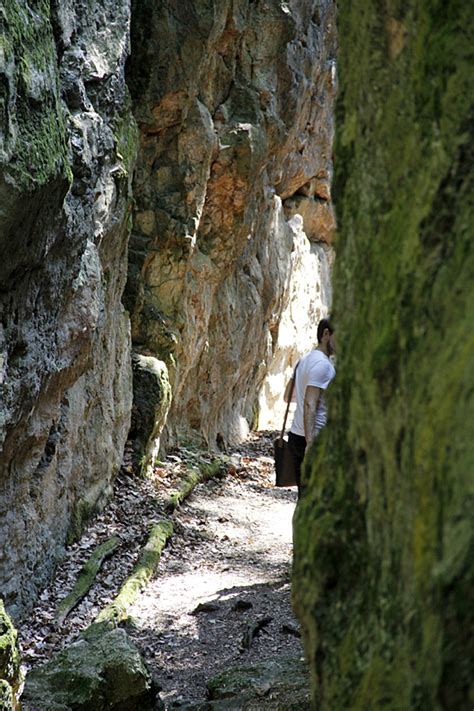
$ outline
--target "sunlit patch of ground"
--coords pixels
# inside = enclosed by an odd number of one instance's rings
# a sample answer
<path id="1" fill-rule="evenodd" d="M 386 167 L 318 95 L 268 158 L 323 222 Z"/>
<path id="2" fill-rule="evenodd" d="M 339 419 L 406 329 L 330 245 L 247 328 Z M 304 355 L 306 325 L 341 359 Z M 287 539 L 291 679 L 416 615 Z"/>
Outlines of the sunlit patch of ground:
<path id="1" fill-rule="evenodd" d="M 296 623 L 291 610 L 289 581 L 292 551 L 292 520 L 296 496 L 294 491 L 273 489 L 273 465 L 269 456 L 243 457 L 241 468 L 235 476 L 199 487 L 185 506 L 177 512 L 178 534 L 163 556 L 160 573 L 136 603 L 131 612 L 135 627 L 131 634 L 142 649 L 164 688 L 162 695 L 170 706 L 172 701 L 205 699 L 205 681 L 219 671 L 242 663 L 246 664 L 280 655 L 301 655 Z M 271 617 L 261 634 L 255 636 L 249 650 L 243 644 L 243 639 L 250 626 Z"/>
<path id="2" fill-rule="evenodd" d="M 301 646 L 290 603 L 290 575 L 292 551 L 292 517 L 296 501 L 295 490 L 273 488 L 272 433 L 252 433 L 247 442 L 235 449 L 233 456 L 236 462 L 226 477 L 198 486 L 192 496 L 174 513 L 174 533 L 161 559 L 156 576 L 131 609 L 132 621 L 127 630 L 141 649 L 151 670 L 163 688 L 162 696 L 169 709 L 179 704 L 180 700 L 204 700 L 206 691 L 206 681 L 221 669 L 279 656 L 297 656 L 301 654 Z M 93 620 L 102 607 L 115 596 L 136 562 L 151 526 L 164 514 L 155 507 L 157 487 L 165 495 L 173 488 L 176 475 L 185 470 L 192 453 L 185 449 L 174 452 L 157 470 L 152 480 L 139 479 L 124 472 L 117 482 L 114 500 L 90 527 L 81 540 L 69 548 L 53 582 L 45 589 L 28 619 L 22 622 L 19 630 L 24 660 L 29 668 L 41 663 L 78 636 Z M 103 565 L 91 590 L 60 626 L 55 624 L 54 615 L 58 603 L 71 588 L 81 567 L 96 546 L 112 535 L 119 535 L 122 542 L 119 551 Z M 248 633 L 264 620 L 265 624 L 257 635 L 249 637 Z"/>

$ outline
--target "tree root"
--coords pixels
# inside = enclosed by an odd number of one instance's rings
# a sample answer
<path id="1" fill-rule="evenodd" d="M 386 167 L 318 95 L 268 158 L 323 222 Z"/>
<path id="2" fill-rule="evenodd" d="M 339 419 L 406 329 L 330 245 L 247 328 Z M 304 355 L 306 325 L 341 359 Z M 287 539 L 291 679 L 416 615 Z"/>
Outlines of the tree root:
<path id="1" fill-rule="evenodd" d="M 91 587 L 97 574 L 101 567 L 103 562 L 114 553 L 120 544 L 120 540 L 117 536 L 113 536 L 97 547 L 82 568 L 75 584 L 72 589 L 59 604 L 56 611 L 55 620 L 57 626 L 61 625 L 69 614 L 86 595 Z"/>
<path id="2" fill-rule="evenodd" d="M 175 511 L 184 500 L 189 497 L 197 485 L 218 476 L 223 476 L 227 472 L 228 464 L 227 459 L 221 457 L 209 463 L 202 464 L 197 468 L 190 468 L 179 483 L 178 488 L 170 494 L 164 505 L 165 511 L 169 514 Z"/>
<path id="3" fill-rule="evenodd" d="M 121 588 L 116 598 L 100 612 L 91 626 L 104 624 L 112 626 L 116 626 L 128 617 L 128 610 L 138 595 L 146 586 L 156 569 L 160 559 L 162 551 L 173 531 L 173 523 L 168 520 L 162 520 L 152 528 L 147 542 L 133 571 Z"/>

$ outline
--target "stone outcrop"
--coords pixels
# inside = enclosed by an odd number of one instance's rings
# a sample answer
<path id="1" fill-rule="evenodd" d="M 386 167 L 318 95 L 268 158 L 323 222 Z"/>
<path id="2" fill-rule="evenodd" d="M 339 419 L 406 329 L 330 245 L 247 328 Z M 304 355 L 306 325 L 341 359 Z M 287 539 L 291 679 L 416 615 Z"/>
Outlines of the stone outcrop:
<path id="1" fill-rule="evenodd" d="M 130 420 L 131 384 L 129 324 L 120 301 L 126 277 L 129 212 L 129 185 L 135 149 L 135 130 L 128 106 L 123 69 L 128 49 L 129 10 L 127 1 L 32 2 L 28 0 L 7 0 L 2 9 L 0 188 L 1 211 L 0 228 L 0 539 L 6 543 L 0 553 L 0 589 L 9 609 L 18 614 L 33 598 L 50 574 L 67 537 L 76 535 L 86 517 L 104 501 L 120 461 Z"/>
<path id="2" fill-rule="evenodd" d="M 161 704 L 155 706 L 157 691 L 137 649 L 122 629 L 115 629 L 91 639 L 80 639 L 56 655 L 52 660 L 28 674 L 22 699 L 22 704 L 25 711 L 39 709 L 51 711 L 129 711 L 150 711 L 161 708 Z"/>
<path id="3" fill-rule="evenodd" d="M 19 698 L 22 687 L 23 677 L 20 664 L 20 656 L 17 641 L 17 634 L 9 617 L 4 608 L 3 602 L 0 598 L 0 711 L 16 711 L 20 709 Z"/>
<path id="4" fill-rule="evenodd" d="M 146 475 L 153 467 L 157 460 L 160 447 L 160 437 L 165 425 L 171 402 L 171 389 L 166 364 L 154 357 L 133 353 L 132 358 L 133 384 L 133 401 L 131 423 L 129 436 L 133 449 L 133 463 L 140 473 Z"/>
<path id="5" fill-rule="evenodd" d="M 233 668 L 220 673 L 208 682 L 208 702 L 188 705 L 189 709 L 195 711 L 301 711 L 307 711 L 309 702 L 309 686 L 307 669 L 304 660 L 284 657 L 273 660 L 265 660 L 257 664 Z"/>
<path id="6" fill-rule="evenodd" d="M 474 268 L 472 243 L 473 135 L 472 10 L 464 3 L 407 2 L 400 5 L 343 1 L 339 3 L 340 91 L 335 157 L 338 218 L 338 250 L 333 287 L 339 348 L 338 371 L 330 404 L 330 424 L 318 442 L 305 475 L 308 489 L 296 513 L 294 594 L 313 677 L 313 708 L 323 711 L 375 710 L 470 709 L 473 697 L 472 600 L 472 515 L 474 342 L 472 337 Z"/>
<path id="7" fill-rule="evenodd" d="M 245 0 L 167 3 L 96 0 L 36 2 L 32 0 L 7 0 L 2 11 L 0 185 L 0 537 L 8 543 L 0 553 L 0 590 L 12 615 L 21 615 L 50 576 L 66 542 L 78 536 L 88 518 L 108 500 L 131 421 L 135 461 L 145 472 L 156 458 L 160 441 L 174 441 L 181 433 L 216 447 L 241 438 L 259 418 L 258 394 L 274 358 L 286 366 L 315 339 L 309 328 L 297 347 L 279 351 L 279 323 L 298 293 L 309 294 L 311 315 L 327 311 L 318 274 L 328 273 L 334 224 L 331 195 L 335 35 L 334 4 L 328 0 L 273 0 L 263 4 Z M 134 344 L 135 401 L 132 409 L 132 366 L 129 319 L 120 302 L 128 272 L 125 307 L 130 311 Z M 311 287 L 295 288 L 298 278 L 306 279 L 305 254 L 318 273 L 310 275 Z M 133 239 L 128 253 L 133 178 Z M 132 53 L 125 68 L 132 21 Z M 134 104 L 128 99 L 125 72 Z"/>
<path id="8" fill-rule="evenodd" d="M 132 3 L 132 52 L 127 76 L 140 133 L 140 151 L 134 183 L 136 210 L 130 246 L 130 264 L 126 303 L 132 317 L 132 335 L 136 351 L 164 360 L 169 370 L 173 399 L 167 422 L 168 437 L 197 432 L 213 447 L 241 438 L 258 417 L 257 394 L 276 349 L 279 320 L 288 298 L 293 232 L 286 222 L 304 201 L 304 219 L 312 241 L 330 242 L 335 224 L 330 201 L 332 118 L 332 100 L 335 88 L 335 16 L 332 2 L 307 0 L 255 3 L 245 0 L 202 3 L 188 0 L 172 5 L 148 1 Z"/>

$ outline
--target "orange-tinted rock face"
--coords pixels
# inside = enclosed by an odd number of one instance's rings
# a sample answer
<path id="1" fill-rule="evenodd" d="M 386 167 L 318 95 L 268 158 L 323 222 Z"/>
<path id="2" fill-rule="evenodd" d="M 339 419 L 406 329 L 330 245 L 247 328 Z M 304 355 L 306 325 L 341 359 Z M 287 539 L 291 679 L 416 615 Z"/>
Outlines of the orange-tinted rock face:
<path id="1" fill-rule="evenodd" d="M 141 134 L 141 144 L 135 180 L 136 213 L 132 238 L 127 304 L 132 318 L 132 333 L 136 349 L 156 355 L 169 365 L 174 399 L 168 419 L 169 434 L 175 438 L 181 431 L 198 430 L 211 445 L 239 438 L 254 418 L 257 392 L 278 345 L 278 323 L 288 302 L 293 234 L 286 221 L 292 214 L 302 214 L 311 240 L 330 243 L 335 226 L 330 200 L 332 116 L 334 89 L 335 20 L 333 3 L 309 1 L 256 3 L 242 2 L 199 3 L 189 0 L 172 9 L 154 2 L 136 3 L 132 13 L 132 57 L 128 67 L 128 81 Z"/>

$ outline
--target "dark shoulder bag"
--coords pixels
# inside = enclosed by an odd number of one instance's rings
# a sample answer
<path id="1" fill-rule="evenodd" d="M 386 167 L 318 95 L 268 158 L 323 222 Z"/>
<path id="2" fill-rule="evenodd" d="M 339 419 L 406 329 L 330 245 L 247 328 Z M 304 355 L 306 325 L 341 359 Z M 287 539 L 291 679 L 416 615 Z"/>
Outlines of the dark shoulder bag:
<path id="1" fill-rule="evenodd" d="M 292 384 L 289 395 L 282 428 L 280 435 L 274 441 L 274 456 L 276 477 L 275 486 L 280 487 L 288 487 L 297 485 L 293 458 L 289 449 L 288 440 L 284 437 L 287 418 L 295 384 L 297 364 L 293 373 Z"/>

